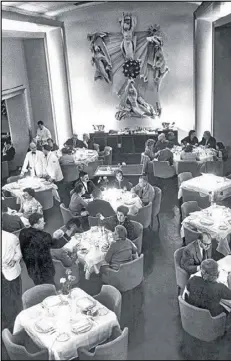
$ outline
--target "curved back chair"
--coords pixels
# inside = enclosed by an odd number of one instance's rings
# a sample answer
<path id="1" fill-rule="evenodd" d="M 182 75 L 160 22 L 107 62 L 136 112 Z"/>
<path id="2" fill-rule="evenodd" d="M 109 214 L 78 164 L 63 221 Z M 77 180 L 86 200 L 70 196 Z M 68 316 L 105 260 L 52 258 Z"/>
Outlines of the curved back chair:
<path id="1" fill-rule="evenodd" d="M 2 165 L 1 178 L 4 179 L 8 178 L 9 176 L 9 171 L 8 162 L 6 161 L 4 161 L 0 164 Z"/>
<path id="2" fill-rule="evenodd" d="M 15 333 L 13 336 L 11 333 L 8 329 L 4 329 L 2 332 L 2 339 L 5 346 L 10 359 L 11 360 L 49 360 L 49 356 L 48 351 L 47 349 L 38 349 L 36 353 L 31 353 L 27 350 L 25 346 L 27 339 L 27 335 L 25 331 L 23 329 L 21 332 Z M 36 345 L 34 345 L 34 349 L 36 349 Z"/>
<path id="3" fill-rule="evenodd" d="M 174 252 L 174 264 L 175 268 L 176 282 L 178 289 L 178 293 L 183 292 L 185 287 L 187 283 L 189 278 L 189 274 L 182 268 L 181 269 L 180 263 L 184 249 L 184 247 L 181 247 Z"/>
<path id="4" fill-rule="evenodd" d="M 181 206 L 181 211 L 183 220 L 184 219 L 190 215 L 190 213 L 198 211 L 202 210 L 201 209 L 198 205 L 197 201 L 186 201 L 188 202 L 184 202 Z"/>
<path id="5" fill-rule="evenodd" d="M 69 208 L 66 208 L 64 204 L 62 202 L 60 205 L 60 209 L 62 216 L 64 224 L 65 225 L 70 219 L 74 218 L 74 217 L 71 212 Z"/>
<path id="6" fill-rule="evenodd" d="M 79 283 L 80 277 L 78 264 L 74 264 L 70 267 L 65 267 L 61 261 L 60 260 L 52 259 L 54 265 L 55 271 L 54 281 L 55 283 L 56 289 L 60 289 L 61 286 L 60 281 L 61 278 L 66 278 L 66 272 L 67 268 L 71 269 L 72 271 L 72 275 L 76 277 L 75 282 L 74 280 L 73 285 L 77 285 Z"/>
<path id="7" fill-rule="evenodd" d="M 139 256 L 141 253 L 142 249 L 143 233 L 143 227 L 141 223 L 134 221 L 131 220 L 132 225 L 133 223 L 134 228 L 134 232 L 136 237 L 132 242 L 136 245 L 138 252 Z"/>
<path id="8" fill-rule="evenodd" d="M 185 224 L 183 226 L 184 230 L 185 244 L 187 245 L 192 242 L 198 239 L 198 237 L 200 233 L 200 232 L 197 231 L 192 229 Z"/>
<path id="9" fill-rule="evenodd" d="M 119 291 L 124 292 L 128 290 L 130 290 L 138 286 L 143 280 L 143 265 L 144 261 L 143 254 L 142 254 L 137 258 L 129 262 L 127 262 L 123 264 L 121 264 L 119 270 L 115 270 L 110 268 L 107 268 L 102 274 L 102 279 L 104 283 L 111 285 L 118 289 Z"/>
<path id="10" fill-rule="evenodd" d="M 35 305 L 42 302 L 46 297 L 57 294 L 55 286 L 51 284 L 40 284 L 42 285 L 37 285 L 29 289 L 23 293 L 22 297 L 23 309 L 26 309 Z"/>
<path id="11" fill-rule="evenodd" d="M 36 191 L 35 194 L 35 199 L 42 205 L 43 211 L 46 210 L 51 209 L 53 207 L 54 203 L 52 191 L 51 187 L 50 189 L 48 189 L 40 191 Z"/>
<path id="12" fill-rule="evenodd" d="M 193 201 L 197 201 L 197 202 L 199 206 L 200 207 L 204 209 L 210 206 L 209 195 L 201 196 L 199 192 L 196 192 L 185 189 L 182 186 L 182 194 L 183 204 L 184 202 Z"/>
<path id="13" fill-rule="evenodd" d="M 192 305 L 183 300 L 182 296 L 178 296 L 180 311 L 182 326 L 185 331 L 192 336 L 200 340 L 208 342 L 212 342 L 219 337 L 223 336 L 225 332 L 226 322 L 226 314 L 223 312 L 219 315 L 215 317 L 212 317 L 209 311 L 205 309 L 199 308 Z"/>
<path id="14" fill-rule="evenodd" d="M 176 172 L 174 166 L 172 165 L 167 161 L 153 161 L 153 168 L 154 176 L 159 178 L 168 179 L 166 178 L 171 178 L 176 175 Z"/>
<path id="15" fill-rule="evenodd" d="M 130 219 L 139 223 L 143 225 L 143 228 L 147 228 L 151 225 L 152 213 L 152 203 L 151 201 L 148 205 L 141 208 L 139 210 L 137 214 L 138 215 L 130 215 L 129 217 Z"/>
<path id="16" fill-rule="evenodd" d="M 190 172 L 183 172 L 179 174 L 178 175 L 178 186 L 179 188 L 182 183 L 183 182 L 193 178 L 192 173 Z"/>
<path id="17" fill-rule="evenodd" d="M 88 165 L 84 165 L 83 168 L 84 171 L 88 173 L 89 179 L 93 179 L 94 178 L 94 174 L 97 168 L 103 164 L 103 161 L 101 160 L 97 160 L 93 162 L 89 162 Z"/>
<path id="18" fill-rule="evenodd" d="M 195 177 L 199 176 L 200 174 L 200 163 L 196 161 L 194 161 L 180 160 L 176 162 L 176 173 L 179 174 L 186 172 L 191 172 L 192 176 Z"/>
<path id="19" fill-rule="evenodd" d="M 112 333 L 111 337 L 106 343 L 96 346 L 94 353 L 89 352 L 84 348 L 78 348 L 78 355 L 80 360 L 127 360 L 128 346 L 128 330 L 127 326 L 122 332 L 118 327 L 114 327 Z"/>
<path id="20" fill-rule="evenodd" d="M 102 287 L 100 293 L 94 296 L 94 298 L 110 310 L 114 312 L 120 321 L 121 311 L 122 297 L 120 292 L 114 287 L 110 285 L 102 285 Z"/>

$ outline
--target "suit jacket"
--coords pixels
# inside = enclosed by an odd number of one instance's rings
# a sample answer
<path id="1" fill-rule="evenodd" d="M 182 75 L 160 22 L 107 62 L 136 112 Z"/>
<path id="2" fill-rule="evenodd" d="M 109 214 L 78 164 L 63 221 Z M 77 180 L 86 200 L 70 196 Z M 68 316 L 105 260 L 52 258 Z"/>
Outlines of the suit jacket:
<path id="1" fill-rule="evenodd" d="M 19 216 L 17 215 L 11 215 L 7 213 L 3 213 L 2 216 L 2 229 L 7 232 L 9 232 L 11 233 L 21 229 L 24 228 L 24 225 L 21 220 Z"/>
<path id="2" fill-rule="evenodd" d="M 127 232 L 127 238 L 130 240 L 134 240 L 136 237 L 134 230 L 134 226 L 133 225 L 128 217 L 125 217 L 125 219 L 123 223 L 120 223 L 118 220 L 116 215 L 114 216 L 108 217 L 101 221 L 100 222 L 101 225 L 113 232 L 114 232 L 116 226 L 118 225 L 122 225 L 126 228 Z"/>
<path id="3" fill-rule="evenodd" d="M 44 155 L 42 151 L 36 150 L 36 153 L 34 154 L 30 151 L 27 153 L 23 164 L 21 173 L 22 175 L 27 172 L 28 168 L 30 170 L 31 174 L 36 176 L 41 177 L 44 175 Z"/>
<path id="4" fill-rule="evenodd" d="M 78 139 L 75 140 L 74 138 L 69 138 L 65 143 L 64 145 L 75 148 L 84 148 L 85 146 L 85 144 L 83 143 L 84 142 Z"/>
<path id="5" fill-rule="evenodd" d="M 165 148 L 167 149 L 160 150 L 160 151 L 157 157 L 158 161 L 169 161 L 170 165 L 173 165 L 173 154 L 170 149 Z"/>
<path id="6" fill-rule="evenodd" d="M 203 137 L 200 143 L 199 144 L 199 145 L 203 145 L 203 146 L 207 145 L 209 148 L 213 148 L 216 149 L 216 140 L 215 138 L 211 136 L 206 143 L 206 139 Z"/>
<path id="7" fill-rule="evenodd" d="M 44 170 L 43 174 L 47 175 L 53 179 L 57 182 L 61 181 L 63 178 L 62 170 L 61 169 L 58 158 L 57 157 L 53 152 L 49 152 L 46 157 L 44 155 Z"/>
<path id="8" fill-rule="evenodd" d="M 44 283 L 55 275 L 55 271 L 50 252 L 50 250 L 52 243 L 52 238 L 50 234 L 46 232 L 42 231 L 30 227 L 28 228 L 24 228 L 20 233 L 19 238 L 21 250 L 24 262 L 27 268 L 28 274 L 35 282 L 37 284 Z"/>
<path id="9" fill-rule="evenodd" d="M 139 183 L 134 187 L 132 188 L 132 192 L 133 191 L 139 196 L 142 201 L 144 205 L 147 205 L 148 203 L 153 201 L 155 194 L 153 187 L 148 183 L 144 189 L 140 187 Z"/>
<path id="10" fill-rule="evenodd" d="M 231 300 L 231 290 L 225 285 L 221 283 L 215 282 L 209 282 L 202 279 L 204 278 L 197 276 L 193 276 L 195 277 L 190 278 L 187 285 L 187 291 L 188 291 L 185 295 L 185 299 L 188 303 L 197 307 L 209 310 L 212 316 L 214 317 L 218 315 L 223 312 L 224 312 L 224 308 L 219 304 L 222 298 L 223 299 Z"/>
<path id="11" fill-rule="evenodd" d="M 135 245 L 128 239 L 121 240 L 123 239 L 119 240 L 116 240 L 118 241 L 112 243 L 109 248 L 105 257 L 105 261 L 113 268 L 115 269 L 119 269 L 120 264 L 122 264 L 128 262 L 132 260 L 132 255 L 136 253 L 137 249 Z"/>
<path id="12" fill-rule="evenodd" d="M 180 263 L 182 268 L 188 272 L 190 274 L 196 273 L 197 271 L 197 266 L 201 266 L 200 265 L 203 259 L 200 248 L 198 242 L 198 240 L 195 240 L 195 241 L 187 245 L 184 249 Z M 212 252 L 212 245 L 207 252 L 207 258 L 211 258 Z"/>
<path id="13" fill-rule="evenodd" d="M 194 145 L 199 143 L 198 138 L 196 136 L 191 140 L 189 136 L 186 137 L 181 140 L 182 145 L 183 144 L 189 144 Z"/>
<path id="14" fill-rule="evenodd" d="M 121 182 L 119 182 L 116 178 L 113 185 L 114 188 L 119 189 L 124 189 L 124 187 L 128 190 L 126 191 L 130 191 L 131 190 L 131 186 L 129 182 L 126 178 L 123 178 Z"/>
<path id="15" fill-rule="evenodd" d="M 87 188 L 85 185 L 81 180 L 82 179 L 78 179 L 76 183 L 75 182 L 75 186 L 76 188 L 77 184 L 81 183 L 84 187 L 85 191 L 85 195 L 84 193 L 83 198 L 89 198 L 96 189 L 96 187 L 92 181 L 90 179 L 87 183 Z"/>
<path id="16" fill-rule="evenodd" d="M 9 149 L 5 151 L 6 154 L 2 156 L 2 161 L 10 161 L 14 159 L 15 153 L 15 149 L 14 147 L 10 147 Z"/>
<path id="17" fill-rule="evenodd" d="M 91 202 L 88 203 L 87 210 L 89 213 L 89 215 L 95 217 L 97 214 L 98 213 L 102 214 L 105 217 L 115 216 L 115 212 L 109 202 L 106 201 L 101 199 L 96 199 Z"/>

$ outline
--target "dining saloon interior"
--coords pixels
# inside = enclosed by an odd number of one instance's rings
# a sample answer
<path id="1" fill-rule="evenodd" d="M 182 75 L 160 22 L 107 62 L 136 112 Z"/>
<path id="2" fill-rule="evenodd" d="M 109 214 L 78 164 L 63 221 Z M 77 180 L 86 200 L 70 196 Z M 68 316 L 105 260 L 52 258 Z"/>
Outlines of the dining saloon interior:
<path id="1" fill-rule="evenodd" d="M 1 147 L 2 271 L 1 276 L 2 360 L 139 360 L 231 360 L 231 71 L 231 2 L 140 1 L 2 2 L 2 54 Z"/>

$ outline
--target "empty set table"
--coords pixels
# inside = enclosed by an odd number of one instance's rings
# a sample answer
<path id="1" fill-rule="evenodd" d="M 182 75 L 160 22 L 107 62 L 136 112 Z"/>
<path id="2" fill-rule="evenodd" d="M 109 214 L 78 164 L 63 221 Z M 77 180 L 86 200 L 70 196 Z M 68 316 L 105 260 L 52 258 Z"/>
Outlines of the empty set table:
<path id="1" fill-rule="evenodd" d="M 24 329 L 32 339 L 39 347 L 49 349 L 49 360 L 69 360 L 78 356 L 77 351 L 78 347 L 83 347 L 89 350 L 101 343 L 106 341 L 111 335 L 113 327 L 120 328 L 116 314 L 111 311 L 81 289 L 75 287 L 68 296 L 59 295 L 46 298 L 43 302 L 20 312 L 15 321 L 14 329 L 14 333 L 18 332 Z"/>

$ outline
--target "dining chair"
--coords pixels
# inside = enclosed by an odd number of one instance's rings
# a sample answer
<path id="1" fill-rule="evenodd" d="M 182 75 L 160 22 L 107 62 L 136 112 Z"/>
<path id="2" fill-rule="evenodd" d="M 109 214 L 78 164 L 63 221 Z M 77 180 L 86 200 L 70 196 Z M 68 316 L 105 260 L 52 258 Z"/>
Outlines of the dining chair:
<path id="1" fill-rule="evenodd" d="M 7 161 L 3 161 L 1 164 L 2 166 L 1 175 L 1 179 L 5 179 L 9 177 L 9 170 L 8 163 Z"/>
<path id="2" fill-rule="evenodd" d="M 201 174 L 204 173 L 213 174 L 219 176 L 223 176 L 224 174 L 224 164 L 222 160 L 216 160 L 214 161 L 208 161 L 202 164 L 200 168 L 200 172 Z"/>
<path id="3" fill-rule="evenodd" d="M 66 278 L 66 271 L 67 269 L 71 269 L 72 273 L 73 274 L 71 275 L 76 277 L 75 281 L 73 281 L 73 285 L 77 285 L 79 283 L 80 279 L 79 268 L 78 264 L 74 264 L 70 267 L 65 267 L 61 261 L 60 260 L 52 259 L 54 265 L 55 271 L 54 281 L 56 289 L 58 290 L 61 288 L 60 279 L 62 278 Z"/>
<path id="4" fill-rule="evenodd" d="M 57 294 L 55 286 L 51 284 L 40 284 L 42 285 L 37 285 L 29 289 L 23 293 L 22 298 L 23 309 L 26 309 L 35 305 L 42 302 L 45 298 L 49 296 L 55 295 Z"/>
<path id="5" fill-rule="evenodd" d="M 12 335 L 10 331 L 7 328 L 2 331 L 2 339 L 7 351 L 10 360 L 49 360 L 49 358 L 48 349 L 40 349 L 37 345 L 33 343 L 32 339 L 28 336 L 24 329 L 23 330 Z M 32 352 L 28 348 L 28 346 L 32 346 L 30 348 L 37 352 L 30 353 Z"/>
<path id="6" fill-rule="evenodd" d="M 147 228 L 151 226 L 152 214 L 152 202 L 149 202 L 149 204 L 139 209 L 138 213 L 135 215 L 131 215 L 128 217 L 132 220 L 142 224 L 143 226 L 143 228 Z"/>
<path id="7" fill-rule="evenodd" d="M 136 248 L 137 246 L 138 254 L 140 255 L 142 251 L 143 233 L 143 227 L 141 223 L 131 220 L 132 225 L 133 223 L 135 237 L 136 238 L 131 241 L 135 244 Z"/>
<path id="8" fill-rule="evenodd" d="M 14 182 L 16 182 L 20 179 L 21 179 L 20 175 L 15 175 L 17 176 L 12 176 L 8 178 L 7 179 L 7 184 Z"/>
<path id="9" fill-rule="evenodd" d="M 18 211 L 20 208 L 20 204 L 17 204 L 17 198 L 13 196 L 10 196 L 8 197 L 4 195 L 4 198 L 2 199 L 2 203 L 7 207 L 14 210 Z"/>
<path id="10" fill-rule="evenodd" d="M 197 212 L 195 211 L 199 211 L 202 209 L 199 206 L 197 201 L 186 201 L 188 202 L 184 202 L 181 206 L 181 211 L 183 220 L 184 219 L 190 215 L 190 213 Z"/>
<path id="11" fill-rule="evenodd" d="M 159 187 L 155 186 L 153 186 L 155 194 L 155 196 L 152 202 L 152 221 L 151 223 L 153 228 L 153 225 L 155 217 L 157 217 L 158 225 L 158 230 L 160 227 L 160 222 L 159 215 L 161 203 L 162 197 L 162 191 Z"/>
<path id="12" fill-rule="evenodd" d="M 42 205 L 43 211 L 47 210 L 52 208 L 54 204 L 54 199 L 53 197 L 52 190 L 51 188 L 49 189 L 41 190 L 41 191 L 39 190 L 35 192 L 35 199 Z"/>
<path id="13" fill-rule="evenodd" d="M 63 203 L 60 204 L 60 209 L 62 216 L 64 224 L 65 226 L 69 220 L 73 218 L 80 218 L 80 216 L 74 216 L 68 207 L 67 209 Z"/>
<path id="14" fill-rule="evenodd" d="M 183 182 L 193 178 L 192 173 L 190 172 L 183 172 L 179 174 L 178 175 L 178 187 L 180 187 L 182 183 Z"/>
<path id="15" fill-rule="evenodd" d="M 180 160 L 176 162 L 176 174 L 180 174 L 186 172 L 191 172 L 192 176 L 195 177 L 196 177 L 200 175 L 200 163 L 196 161 L 190 161 Z"/>
<path id="16" fill-rule="evenodd" d="M 183 203 L 189 201 L 197 201 L 197 202 L 199 206 L 200 207 L 204 209 L 209 207 L 210 205 L 209 195 L 201 196 L 199 192 L 191 191 L 182 187 L 182 197 Z"/>
<path id="17" fill-rule="evenodd" d="M 200 234 L 200 232 L 195 230 L 194 230 L 185 224 L 183 225 L 184 231 L 185 244 L 187 245 L 192 242 L 198 239 L 198 237 Z"/>
<path id="18" fill-rule="evenodd" d="M 99 159 L 93 162 L 89 162 L 88 165 L 84 165 L 83 168 L 84 171 L 88 173 L 89 179 L 93 179 L 94 178 L 94 174 L 97 168 L 103 164 L 103 160 Z"/>
<path id="19" fill-rule="evenodd" d="M 122 297 L 120 291 L 114 287 L 110 285 L 102 285 L 102 287 L 100 293 L 94 296 L 95 299 L 106 307 L 110 310 L 114 312 L 116 314 L 118 321 L 120 320 L 121 312 Z"/>
<path id="20" fill-rule="evenodd" d="M 153 163 L 153 168 L 154 176 L 158 178 L 162 178 L 165 179 L 174 177 L 176 174 L 176 172 L 174 166 L 172 165 L 167 161 L 158 161 L 154 160 Z"/>
<path id="21" fill-rule="evenodd" d="M 124 292 L 132 289 L 138 286 L 143 280 L 143 270 L 144 258 L 142 253 L 138 258 L 120 265 L 120 269 L 116 270 L 108 267 L 108 268 L 102 271 L 102 279 L 104 283 L 111 285 L 118 289 L 119 291 Z"/>
<path id="22" fill-rule="evenodd" d="M 77 351 L 78 351 L 78 355 L 80 360 L 127 360 L 128 348 L 128 329 L 126 326 L 122 332 L 118 327 L 114 327 L 110 339 L 106 342 L 102 344 L 97 346 L 93 352 L 88 351 L 84 348 L 80 347 Z"/>
<path id="23" fill-rule="evenodd" d="M 174 252 L 174 262 L 175 270 L 176 282 L 178 289 L 178 295 L 183 292 L 185 287 L 187 283 L 189 278 L 189 274 L 182 268 L 180 264 L 183 252 L 184 251 L 184 247 L 181 247 Z"/>
<path id="24" fill-rule="evenodd" d="M 185 331 L 192 336 L 202 341 L 211 342 L 224 335 L 226 326 L 226 315 L 223 311 L 219 316 L 212 317 L 209 310 L 196 307 L 188 303 L 183 299 L 181 295 L 178 296 L 182 326 Z"/>

